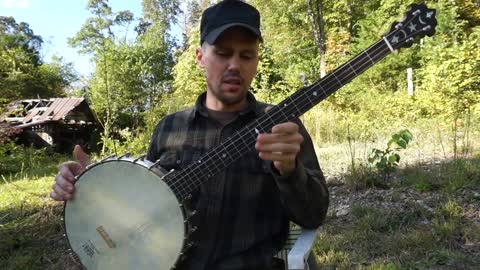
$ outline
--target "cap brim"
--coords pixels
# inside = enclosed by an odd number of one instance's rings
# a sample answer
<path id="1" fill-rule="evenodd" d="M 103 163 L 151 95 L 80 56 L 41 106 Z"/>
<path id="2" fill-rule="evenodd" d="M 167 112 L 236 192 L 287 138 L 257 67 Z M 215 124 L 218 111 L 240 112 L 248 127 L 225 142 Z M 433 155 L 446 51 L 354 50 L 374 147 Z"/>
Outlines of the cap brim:
<path id="1" fill-rule="evenodd" d="M 219 27 L 213 30 L 205 37 L 205 41 L 212 45 L 224 31 L 232 27 L 237 26 L 243 27 L 249 30 L 255 35 L 258 37 L 261 42 L 263 42 L 263 39 L 259 30 L 247 24 L 239 23 L 231 23 Z"/>

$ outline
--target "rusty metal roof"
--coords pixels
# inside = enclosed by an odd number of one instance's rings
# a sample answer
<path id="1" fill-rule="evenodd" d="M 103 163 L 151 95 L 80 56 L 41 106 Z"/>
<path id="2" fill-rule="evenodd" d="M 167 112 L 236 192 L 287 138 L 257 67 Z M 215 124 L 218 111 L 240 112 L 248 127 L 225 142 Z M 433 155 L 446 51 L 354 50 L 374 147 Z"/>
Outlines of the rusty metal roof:
<path id="1" fill-rule="evenodd" d="M 20 124 L 35 123 L 44 123 L 50 121 L 58 121 L 64 119 L 67 115 L 70 112 L 82 103 L 86 99 L 82 98 L 52 98 L 50 99 L 43 99 L 21 100 L 13 102 L 9 105 L 7 113 L 4 117 L 0 118 L 0 122 L 7 122 Z"/>

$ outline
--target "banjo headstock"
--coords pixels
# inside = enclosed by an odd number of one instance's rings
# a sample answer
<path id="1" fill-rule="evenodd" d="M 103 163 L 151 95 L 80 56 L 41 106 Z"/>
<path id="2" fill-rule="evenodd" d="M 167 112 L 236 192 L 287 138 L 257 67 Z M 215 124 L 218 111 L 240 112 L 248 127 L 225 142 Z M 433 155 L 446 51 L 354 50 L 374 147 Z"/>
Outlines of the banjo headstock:
<path id="1" fill-rule="evenodd" d="M 405 16 L 402 21 L 393 23 L 390 30 L 385 37 L 394 50 L 404 47 L 408 47 L 412 46 L 415 40 L 427 36 L 432 36 L 435 32 L 435 28 L 437 24 L 436 15 L 436 9 L 430 9 L 423 3 L 421 4 L 411 4 Z"/>

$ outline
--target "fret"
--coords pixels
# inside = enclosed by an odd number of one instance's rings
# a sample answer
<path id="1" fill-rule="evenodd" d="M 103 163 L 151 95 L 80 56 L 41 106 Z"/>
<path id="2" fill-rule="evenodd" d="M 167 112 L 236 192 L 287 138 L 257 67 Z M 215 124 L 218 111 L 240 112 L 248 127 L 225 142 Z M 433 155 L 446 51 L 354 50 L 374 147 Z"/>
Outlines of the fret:
<path id="1" fill-rule="evenodd" d="M 338 78 L 335 74 L 336 73 L 332 73 L 332 78 L 333 76 L 338 83 L 339 83 L 340 87 L 339 88 L 345 84 L 339 79 Z"/>
<path id="2" fill-rule="evenodd" d="M 280 111 L 283 117 L 283 119 L 281 120 L 288 121 L 288 118 L 284 111 L 280 108 L 277 110 Z"/>
<path id="3" fill-rule="evenodd" d="M 374 63 L 375 65 L 375 61 L 373 61 L 373 60 L 370 56 L 368 52 L 369 51 L 364 51 L 364 53 L 368 58 L 373 66 Z"/>
<path id="4" fill-rule="evenodd" d="M 226 155 L 223 151 L 223 153 L 215 152 L 215 154 L 217 157 L 222 163 L 224 167 L 229 163 L 225 163 L 225 158 L 227 157 L 227 153 Z"/>
<path id="5" fill-rule="evenodd" d="M 224 146 L 224 151 L 227 152 L 228 152 L 229 148 L 227 147 L 231 146 L 231 149 L 235 150 L 237 154 L 237 156 L 241 155 L 242 153 L 243 152 L 239 151 L 236 145 L 237 144 L 233 142 L 231 138 L 230 138 L 226 141 L 230 141 L 229 143 Z"/>
<path id="6" fill-rule="evenodd" d="M 347 65 L 346 65 L 342 67 L 342 71 L 343 78 L 344 84 L 348 83 L 349 82 L 354 78 L 356 77 L 356 75 L 350 71 L 350 70 Z M 343 75 L 344 74 L 345 72 L 345 75 Z"/>
<path id="7" fill-rule="evenodd" d="M 359 75 L 352 66 L 351 63 L 352 62 L 349 62 L 347 63 L 350 68 L 350 70 L 352 70 L 356 77 L 357 76 Z"/>
<path id="8" fill-rule="evenodd" d="M 248 144 L 245 142 L 244 137 L 245 136 L 240 135 L 237 131 L 237 135 L 240 139 L 242 143 L 240 145 L 240 155 L 241 155 L 245 154 L 247 147 L 248 149 Z M 245 129 L 244 131 L 246 132 L 247 130 Z"/>
<path id="9" fill-rule="evenodd" d="M 204 175 L 202 170 L 198 170 L 202 168 L 201 166 L 197 166 L 192 170 L 193 174 L 192 177 L 193 181 L 198 182 L 202 179 L 207 179 L 206 175 Z"/>
<path id="10" fill-rule="evenodd" d="M 207 165 L 204 166 L 208 168 L 210 166 L 206 166 L 209 164 L 212 164 L 214 168 L 213 167 L 213 172 L 211 171 L 209 171 L 210 176 L 208 175 L 206 176 L 210 178 L 212 174 L 217 174 L 215 173 L 219 171 L 223 168 L 222 167 L 218 167 L 218 162 L 215 162 L 215 153 L 212 153 L 209 158 L 209 160 L 205 162 Z"/>
<path id="11" fill-rule="evenodd" d="M 311 95 L 316 96 L 319 94 L 314 90 L 315 91 L 311 91 L 311 93 L 307 91 L 306 91 L 302 93 L 307 99 L 310 103 L 310 104 L 312 107 L 316 105 L 316 104 L 310 97 Z"/>
<path id="12" fill-rule="evenodd" d="M 265 114 L 265 115 L 268 119 L 270 123 L 269 126 L 272 127 L 277 123 L 272 119 L 270 114 Z"/>

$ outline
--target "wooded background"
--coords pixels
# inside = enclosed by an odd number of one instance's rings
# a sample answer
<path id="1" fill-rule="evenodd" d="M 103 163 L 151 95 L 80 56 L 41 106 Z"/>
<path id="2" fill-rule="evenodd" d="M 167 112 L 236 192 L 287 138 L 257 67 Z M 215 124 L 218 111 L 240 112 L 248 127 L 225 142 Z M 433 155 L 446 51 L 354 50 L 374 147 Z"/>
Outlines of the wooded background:
<path id="1" fill-rule="evenodd" d="M 436 34 L 388 57 L 304 115 L 302 120 L 313 139 L 321 166 L 327 178 L 331 201 L 326 222 L 321 229 L 313 251 L 324 269 L 477 269 L 480 262 L 480 40 L 480 0 L 428 0 L 425 4 L 437 10 Z M 48 63 L 40 57 L 44 39 L 35 34 L 35 25 L 0 16 L 0 112 L 11 100 L 71 96 L 86 98 L 103 128 L 98 153 L 91 153 L 93 161 L 112 154 L 122 155 L 129 152 L 137 156 L 145 153 L 154 127 L 163 116 L 190 105 L 205 88 L 202 70 L 196 67 L 194 53 L 199 44 L 199 20 L 202 11 L 214 1 L 202 0 L 142 0 L 143 14 L 133 14 L 129 11 L 112 11 L 107 0 L 89 0 L 87 6 L 91 15 L 69 40 L 69 44 L 93 59 L 95 69 L 89 77 L 76 74 L 72 64 L 58 56 Z M 258 99 L 275 104 L 301 87 L 317 80 L 368 47 L 390 29 L 393 22 L 400 21 L 413 0 L 288 0 L 248 0 L 261 11 L 263 39 L 258 73 L 250 89 Z M 68 247 L 62 222 L 63 205 L 50 199 L 49 195 L 59 164 L 73 157 L 54 153 L 49 149 L 34 149 L 16 144 L 9 134 L 18 131 L 0 129 L 0 269 L 81 269 L 67 254 Z M 408 94 L 407 71 L 412 68 L 413 97 Z M 182 33 L 172 31 L 173 25 L 181 25 Z"/>
<path id="2" fill-rule="evenodd" d="M 134 14 L 129 11 L 112 11 L 107 0 L 90 0 L 87 7 L 91 14 L 77 34 L 69 39 L 70 45 L 90 56 L 95 64 L 94 74 L 87 78 L 79 78 L 71 64 L 58 57 L 48 64 L 39 58 L 43 37 L 34 34 L 35 27 L 11 17 L 0 17 L 0 103 L 5 104 L 13 99 L 66 96 L 86 96 L 103 126 L 103 152 L 116 152 L 126 149 L 135 153 L 144 153 L 153 127 L 162 116 L 190 105 L 205 88 L 202 72 L 195 64 L 194 51 L 199 45 L 199 20 L 202 10 L 215 1 L 201 0 L 186 0 L 187 11 L 180 10 L 181 0 L 142 0 L 143 14 Z M 373 135 L 368 130 L 404 126 L 422 119 L 434 119 L 441 125 L 458 127 L 470 123 L 479 123 L 480 49 L 478 43 L 480 36 L 480 0 L 438 0 L 425 2 L 431 8 L 437 9 L 437 35 L 387 58 L 317 107 L 303 118 L 318 143 L 345 140 L 347 136 L 366 137 Z M 315 81 L 366 48 L 388 31 L 392 23 L 401 19 L 412 0 L 341 0 L 337 1 L 305 0 L 276 1 L 270 0 L 249 1 L 260 10 L 262 17 L 262 29 L 265 41 L 262 45 L 259 70 L 251 89 L 261 101 L 276 103 L 304 85 Z M 414 97 L 407 96 L 407 68 L 413 68 Z M 317 122 L 334 117 L 336 121 L 336 135 Z M 170 30 L 174 24 L 182 24 L 182 40 L 175 39 Z M 136 38 L 126 38 L 133 30 Z M 325 117 L 314 119 L 319 113 Z"/>

